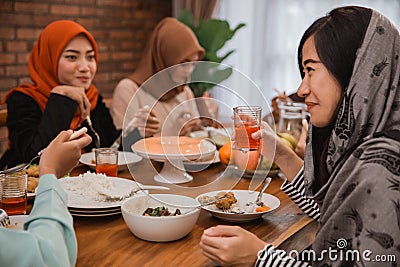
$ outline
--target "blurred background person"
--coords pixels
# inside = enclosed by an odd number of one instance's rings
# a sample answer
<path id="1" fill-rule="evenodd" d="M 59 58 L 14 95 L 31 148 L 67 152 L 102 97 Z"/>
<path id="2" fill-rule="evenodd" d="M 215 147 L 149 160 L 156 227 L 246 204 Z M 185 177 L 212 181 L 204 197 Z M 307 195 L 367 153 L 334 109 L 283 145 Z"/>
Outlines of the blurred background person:
<path id="1" fill-rule="evenodd" d="M 128 128 L 132 133 L 126 138 L 128 146 L 139 139 L 164 132 L 168 135 L 179 127 L 179 135 L 187 135 L 193 130 L 199 128 L 200 124 L 199 115 L 193 93 L 187 84 L 196 62 L 204 57 L 204 50 L 199 44 L 191 29 L 174 18 L 166 18 L 160 21 L 152 33 L 145 49 L 143 57 L 132 75 L 121 80 L 115 88 L 110 110 L 115 126 L 119 129 Z M 161 75 L 146 82 L 149 78 L 162 71 Z M 170 123 L 163 123 L 170 116 Z"/>

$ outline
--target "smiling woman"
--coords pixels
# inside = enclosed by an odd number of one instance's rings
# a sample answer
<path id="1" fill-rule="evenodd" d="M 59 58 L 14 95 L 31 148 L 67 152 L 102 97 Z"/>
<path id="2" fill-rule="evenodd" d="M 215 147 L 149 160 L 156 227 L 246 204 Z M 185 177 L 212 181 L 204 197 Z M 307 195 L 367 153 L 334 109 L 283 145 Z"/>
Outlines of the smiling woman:
<path id="1" fill-rule="evenodd" d="M 221 265 L 260 266 L 376 266 L 364 258 L 344 256 L 339 258 L 326 255 L 326 251 L 352 251 L 352 255 L 371 251 L 375 255 L 400 255 L 399 250 L 394 248 L 400 237 L 399 227 L 400 209 L 399 188 L 400 114 L 399 110 L 400 38 L 399 32 L 389 20 L 377 11 L 358 6 L 347 6 L 334 9 L 314 22 L 303 34 L 298 47 L 298 65 L 303 80 L 297 93 L 304 96 L 311 115 L 304 162 L 288 147 L 278 140 L 274 131 L 264 122 L 261 130 L 251 135 L 255 139 L 261 139 L 263 156 L 273 155 L 274 160 L 287 179 L 281 187 L 302 210 L 320 224 L 311 248 L 315 257 L 308 263 L 288 255 L 243 229 L 230 226 L 217 226 L 205 230 L 201 239 L 200 246 L 204 255 Z"/>
<path id="2" fill-rule="evenodd" d="M 68 43 L 60 57 L 58 65 L 58 77 L 60 84 L 71 85 L 78 87 L 82 87 L 86 90 L 89 88 L 97 69 L 97 64 L 95 58 L 95 52 L 92 46 L 88 40 L 84 35 L 78 35 Z M 76 75 L 76 70 L 78 70 L 80 74 Z"/>
<path id="3" fill-rule="evenodd" d="M 306 104 L 311 117 L 311 122 L 318 127 L 324 127 L 329 125 L 336 114 L 339 102 L 342 98 L 343 92 L 339 83 L 337 80 L 322 63 L 315 48 L 314 38 L 312 37 L 307 41 L 305 43 L 303 49 L 303 75 L 304 77 L 298 89 L 298 94 L 306 98 Z"/>
<path id="4" fill-rule="evenodd" d="M 29 62 L 29 71 L 33 83 L 23 84 L 7 93 L 3 101 L 7 103 L 8 114 L 7 124 L 11 146 L 1 160 L 1 169 L 5 166 L 11 167 L 17 164 L 26 162 L 49 144 L 52 139 L 62 130 L 72 129 L 76 130 L 82 127 L 90 128 L 86 120 L 89 115 L 93 125 L 100 136 L 101 146 L 110 146 L 119 134 L 113 124 L 110 114 L 96 88 L 92 83 L 97 67 L 98 52 L 97 45 L 92 35 L 84 28 L 75 22 L 68 20 L 60 20 L 51 23 L 42 31 L 30 55 Z M 94 141 L 84 149 L 90 150 L 95 146 Z M 95 138 L 94 132 L 89 129 L 88 134 Z"/>

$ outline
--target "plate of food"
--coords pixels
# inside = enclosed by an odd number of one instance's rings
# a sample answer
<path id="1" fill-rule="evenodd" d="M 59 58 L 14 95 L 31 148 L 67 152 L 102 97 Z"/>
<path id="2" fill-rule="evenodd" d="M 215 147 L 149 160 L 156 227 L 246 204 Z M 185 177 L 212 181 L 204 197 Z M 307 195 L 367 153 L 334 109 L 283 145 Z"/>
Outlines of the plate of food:
<path id="1" fill-rule="evenodd" d="M 201 160 L 210 159 L 215 154 L 216 148 L 215 144 L 207 139 L 200 139 L 184 136 L 159 136 L 157 137 L 151 137 L 142 139 L 132 145 L 132 150 L 139 154 L 141 156 L 157 161 L 163 161 L 164 163 L 162 170 L 154 176 L 154 180 L 160 183 L 172 183 L 177 184 L 190 182 L 194 177 L 187 173 L 183 162 L 186 161 Z"/>
<path id="2" fill-rule="evenodd" d="M 231 222 L 246 222 L 261 218 L 264 215 L 269 213 L 278 208 L 280 204 L 280 200 L 276 197 L 264 192 L 261 198 L 262 205 L 258 205 L 254 204 L 246 205 L 250 202 L 255 201 L 259 192 L 248 190 L 221 190 L 219 191 L 214 191 L 202 194 L 196 197 L 196 200 L 203 204 L 210 202 L 225 195 L 227 197 L 218 201 L 214 204 L 202 207 L 203 209 L 209 212 L 214 216 L 220 219 Z"/>
<path id="3" fill-rule="evenodd" d="M 27 197 L 28 199 L 32 199 L 36 196 L 35 191 L 38 185 L 39 179 L 39 165 L 30 165 L 25 171 L 27 174 Z"/>
<path id="4" fill-rule="evenodd" d="M 200 139 L 184 136 L 160 136 L 158 137 L 153 137 L 142 139 L 132 145 L 132 149 L 141 156 L 150 158 L 150 159 L 163 161 L 168 160 L 176 160 L 183 161 L 192 160 L 207 159 L 215 153 L 216 149 L 215 145 L 210 141 L 206 139 Z"/>
<path id="5" fill-rule="evenodd" d="M 118 154 L 118 169 L 120 170 L 127 165 L 136 163 L 142 160 L 142 157 L 133 152 L 119 151 Z M 97 168 L 96 167 L 95 153 L 93 152 L 89 152 L 81 155 L 80 161 L 81 163 L 86 165 L 93 169 Z"/>
<path id="6" fill-rule="evenodd" d="M 87 209 L 96 210 L 100 212 L 120 207 L 124 199 L 111 199 L 108 192 L 112 192 L 113 195 L 127 195 L 128 191 L 138 186 L 138 183 L 132 180 L 115 177 L 110 177 L 103 174 L 97 174 L 88 172 L 77 176 L 60 178 L 59 182 L 61 186 L 68 195 L 68 200 L 67 204 L 68 208 L 85 210 Z M 141 190 L 137 194 L 141 194 Z"/>

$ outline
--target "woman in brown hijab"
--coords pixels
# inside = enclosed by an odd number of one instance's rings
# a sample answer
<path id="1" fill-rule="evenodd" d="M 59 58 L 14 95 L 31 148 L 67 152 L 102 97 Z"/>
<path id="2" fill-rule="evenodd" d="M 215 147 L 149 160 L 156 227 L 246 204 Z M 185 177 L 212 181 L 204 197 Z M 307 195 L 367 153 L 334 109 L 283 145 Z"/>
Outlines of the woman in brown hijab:
<path id="1" fill-rule="evenodd" d="M 193 62 L 203 59 L 204 50 L 199 44 L 193 32 L 185 25 L 173 18 L 164 18 L 155 28 L 145 49 L 144 54 L 134 73 L 129 77 L 121 80 L 115 89 L 110 111 L 117 129 L 124 129 L 124 133 L 132 131 L 136 132 L 133 142 L 140 138 L 162 133 L 168 135 L 177 134 L 186 135 L 199 123 L 199 120 L 191 120 L 182 127 L 180 120 L 188 120 L 199 116 L 194 100 L 194 95 L 186 83 L 194 68 Z"/>

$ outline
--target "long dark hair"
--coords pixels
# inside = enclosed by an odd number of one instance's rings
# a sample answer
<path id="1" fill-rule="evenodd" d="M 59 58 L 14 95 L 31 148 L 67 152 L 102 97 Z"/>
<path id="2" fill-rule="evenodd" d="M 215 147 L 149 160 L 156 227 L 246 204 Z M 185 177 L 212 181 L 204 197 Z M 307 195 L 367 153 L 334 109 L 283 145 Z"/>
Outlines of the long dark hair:
<path id="1" fill-rule="evenodd" d="M 299 68 L 302 78 L 304 78 L 302 60 L 302 51 L 304 44 L 310 37 L 314 37 L 316 51 L 322 63 L 338 82 L 344 92 L 347 88 L 351 78 L 358 50 L 362 44 L 366 32 L 372 15 L 372 9 L 356 6 L 346 6 L 334 9 L 325 16 L 318 19 L 306 30 L 302 38 L 298 47 L 297 56 Z M 325 184 L 329 177 L 326 165 L 326 159 L 329 140 L 335 120 L 333 120 L 332 124 L 326 127 L 322 128 L 313 127 L 313 149 L 315 172 L 315 185 L 312 189 L 317 190 Z"/>

